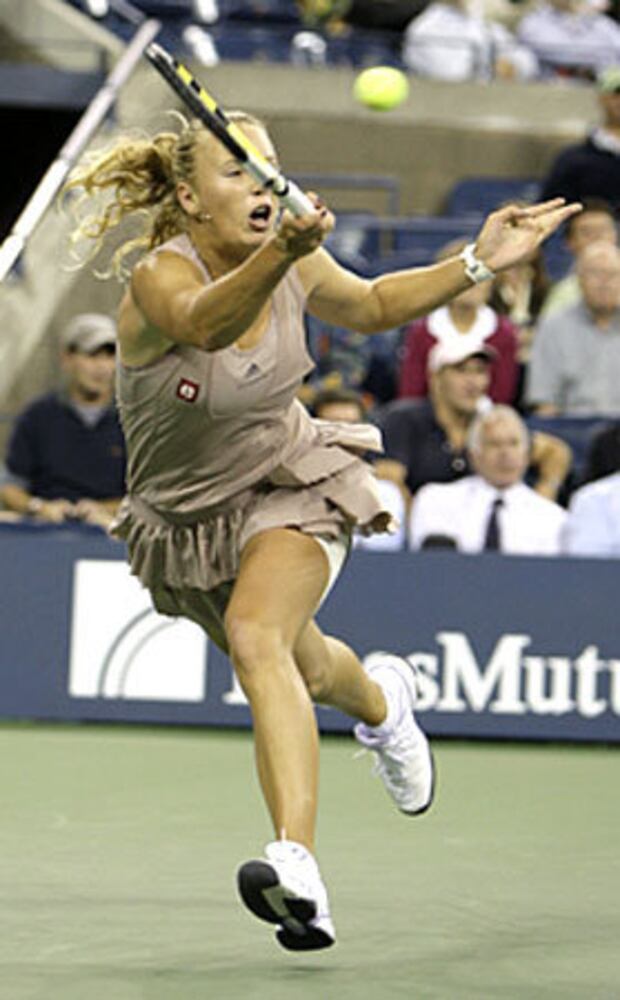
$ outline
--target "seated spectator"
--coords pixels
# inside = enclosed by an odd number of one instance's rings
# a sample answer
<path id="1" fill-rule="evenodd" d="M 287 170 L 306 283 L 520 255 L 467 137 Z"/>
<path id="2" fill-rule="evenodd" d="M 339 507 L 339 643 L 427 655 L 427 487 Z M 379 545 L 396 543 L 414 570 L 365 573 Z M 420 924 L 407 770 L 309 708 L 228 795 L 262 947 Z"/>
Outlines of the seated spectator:
<path id="1" fill-rule="evenodd" d="M 290 0 L 218 0 L 218 5 L 221 9 L 222 13 L 227 19 L 253 22 L 257 24 L 275 26 L 293 24 L 300 24 L 301 16 L 296 4 Z M 338 0 L 341 4 L 343 0 Z"/>
<path id="2" fill-rule="evenodd" d="M 565 243 L 575 262 L 570 272 L 563 278 L 553 284 L 545 300 L 541 311 L 543 315 L 548 315 L 552 312 L 575 304 L 582 299 L 581 289 L 576 272 L 576 261 L 585 247 L 596 242 L 608 242 L 614 245 L 618 245 L 618 230 L 613 210 L 608 203 L 598 198 L 588 198 L 583 200 L 583 212 L 569 219 L 564 232 Z"/>
<path id="3" fill-rule="evenodd" d="M 427 365 L 429 353 L 435 343 L 455 338 L 477 344 L 482 341 L 493 348 L 488 394 L 494 402 L 512 403 L 516 392 L 518 376 L 517 356 L 518 344 L 518 330 L 507 317 L 499 315 L 487 304 L 493 288 L 490 281 L 473 285 L 455 297 L 446 305 L 417 320 L 405 330 L 399 372 L 399 397 L 422 397 L 428 394 L 428 380 Z M 438 261 L 456 256 L 468 242 L 461 240 L 449 243 L 437 256 Z"/>
<path id="4" fill-rule="evenodd" d="M 369 336 L 324 323 L 316 317 L 308 316 L 306 322 L 309 350 L 315 365 L 310 382 L 310 387 L 341 387 L 354 390 L 378 403 L 389 402 L 396 395 L 396 342 L 399 335 L 399 330 Z"/>
<path id="5" fill-rule="evenodd" d="M 620 472 L 616 472 L 594 482 L 587 484 L 576 491 L 571 498 L 564 536 L 564 551 L 567 555 L 591 557 L 620 557 Z"/>
<path id="6" fill-rule="evenodd" d="M 394 551 L 403 549 L 405 544 L 405 528 L 410 500 L 410 496 L 404 482 L 403 469 L 395 463 L 371 456 L 377 476 L 377 485 L 383 504 L 392 514 L 397 528 L 394 532 L 366 537 L 354 535 L 354 543 L 356 547 L 376 551 Z M 352 423 L 364 423 L 367 419 L 366 407 L 362 396 L 353 390 L 341 389 L 324 389 L 315 396 L 312 407 L 312 411 L 315 417 L 322 420 Z"/>
<path id="7" fill-rule="evenodd" d="M 57 524 L 73 519 L 107 528 L 124 492 L 125 453 L 123 436 L 113 402 L 116 339 L 115 326 L 108 317 L 98 314 L 80 314 L 68 325 L 63 336 L 62 366 L 65 378 L 65 389 L 44 396 L 34 401 L 18 416 L 10 438 L 0 490 L 0 500 L 9 511 Z"/>
<path id="8" fill-rule="evenodd" d="M 475 474 L 448 484 L 428 484 L 419 491 L 412 505 L 409 538 L 412 550 L 424 547 L 425 541 L 439 537 L 453 539 L 458 551 L 474 553 L 486 550 L 518 555 L 557 555 L 560 551 L 560 537 L 567 513 L 557 504 L 542 497 L 522 481 L 528 464 L 529 446 L 528 433 L 524 423 L 513 409 L 502 405 L 492 407 L 476 418 L 469 431 L 468 447 Z"/>
<path id="9" fill-rule="evenodd" d="M 359 393 L 353 390 L 344 388 L 321 389 L 315 396 L 312 405 L 312 412 L 315 418 L 323 420 L 350 423 L 363 423 L 367 420 L 366 408 L 363 398 Z"/>
<path id="10" fill-rule="evenodd" d="M 310 27 L 321 27 L 332 33 L 338 34 L 350 27 L 354 27 L 376 31 L 402 31 L 410 21 L 425 6 L 426 0 L 296 0 L 304 22 Z"/>
<path id="11" fill-rule="evenodd" d="M 427 482 L 450 482 L 471 473 L 466 443 L 471 424 L 479 412 L 491 405 L 487 395 L 494 350 L 482 341 L 477 345 L 454 338 L 448 341 L 438 341 L 429 354 L 430 393 L 426 399 L 412 400 L 398 400 L 380 409 L 376 417 L 383 434 L 386 456 L 401 465 L 405 471 L 405 482 L 412 495 Z M 567 445 L 552 435 L 536 432 L 532 437 L 530 463 L 535 489 L 542 495 L 554 500 L 570 470 L 572 454 Z"/>
<path id="12" fill-rule="evenodd" d="M 303 28 L 292 37 L 290 57 L 293 64 L 314 66 L 345 61 L 353 65 L 373 65 L 394 62 L 398 55 L 400 35 L 406 24 L 424 8 L 428 0 L 296 0 L 288 0 L 289 8 L 297 10 Z"/>
<path id="13" fill-rule="evenodd" d="M 507 28 L 473 12 L 467 0 L 434 0 L 410 24 L 405 31 L 402 55 L 405 65 L 417 75 L 433 79 L 457 82 L 468 80 L 513 79 L 529 79 L 538 75 L 538 62 L 532 51 L 520 44 Z"/>
<path id="14" fill-rule="evenodd" d="M 525 327 L 530 327 L 538 317 L 549 292 L 550 282 L 542 249 L 539 247 L 528 260 L 523 261 L 497 274 L 492 284 L 489 304 L 499 315 L 508 317 L 519 330 L 519 338 L 521 342 L 521 330 Z"/>
<path id="15" fill-rule="evenodd" d="M 568 201 L 583 201 L 590 197 L 600 198 L 607 202 L 617 214 L 620 210 L 620 65 L 603 71 L 598 78 L 597 84 L 599 105 L 602 113 L 602 124 L 593 130 L 583 142 L 567 147 L 556 157 L 546 178 L 542 183 L 540 198 L 541 202 L 561 195 Z"/>
<path id="16" fill-rule="evenodd" d="M 506 317 L 516 329 L 518 345 L 517 350 L 517 383 L 512 402 L 519 409 L 523 400 L 526 373 L 530 358 L 535 326 L 550 286 L 543 250 L 539 247 L 530 258 L 498 274 L 493 281 L 489 305 L 502 317 Z"/>
<path id="17" fill-rule="evenodd" d="M 620 422 L 614 422 L 599 431 L 592 439 L 586 459 L 586 465 L 583 479 L 584 483 L 593 482 L 620 471 Z"/>
<path id="18" fill-rule="evenodd" d="M 538 414 L 546 416 L 567 415 L 620 415 L 620 250 L 609 243 L 599 243 L 585 247 L 576 266 L 583 299 L 575 305 L 553 313 L 541 320 L 535 335 L 527 384 L 527 399 Z"/>
<path id="19" fill-rule="evenodd" d="M 537 57 L 543 72 L 564 77 L 589 80 L 594 79 L 597 73 L 620 61 L 620 28 L 611 18 L 597 10 L 593 4 L 578 3 L 573 0 L 541 0 L 537 7 L 523 17 L 517 28 L 518 37 Z"/>

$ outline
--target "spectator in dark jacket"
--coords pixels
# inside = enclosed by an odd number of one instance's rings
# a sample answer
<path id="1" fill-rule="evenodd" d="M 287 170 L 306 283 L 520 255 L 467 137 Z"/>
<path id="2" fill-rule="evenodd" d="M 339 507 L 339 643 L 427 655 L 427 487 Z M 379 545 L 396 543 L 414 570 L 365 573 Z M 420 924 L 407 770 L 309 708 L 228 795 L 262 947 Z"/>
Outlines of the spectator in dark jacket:
<path id="1" fill-rule="evenodd" d="M 616 421 L 604 426 L 596 433 L 591 442 L 586 459 L 586 465 L 584 478 L 585 483 L 595 481 L 620 471 L 620 421 Z"/>
<path id="2" fill-rule="evenodd" d="M 412 494 L 427 482 L 451 482 L 469 474 L 471 470 L 466 444 L 470 428 L 476 416 L 491 404 L 487 394 L 494 351 L 482 341 L 476 344 L 455 339 L 435 344 L 429 356 L 430 393 L 426 399 L 400 399 L 378 410 L 377 421 L 382 431 L 386 457 L 402 467 L 404 482 Z M 573 456 L 568 446 L 557 437 L 536 431 L 531 438 L 530 466 L 532 471 L 530 482 L 538 492 L 549 499 L 555 499 L 570 469 Z"/>
<path id="3" fill-rule="evenodd" d="M 620 208 L 620 66 L 604 70 L 598 77 L 599 103 L 603 117 L 602 124 L 592 132 L 582 143 L 568 147 L 560 153 L 553 163 L 550 171 L 542 184 L 541 201 L 562 195 L 569 201 L 582 201 L 590 196 L 606 200 L 618 212 Z"/>
<path id="4" fill-rule="evenodd" d="M 105 527 L 109 524 L 124 492 L 125 453 L 123 437 L 113 402 L 116 336 L 114 323 L 106 316 L 98 314 L 80 314 L 68 325 L 63 338 L 62 363 L 65 379 L 63 391 L 51 393 L 32 402 L 17 418 L 9 443 L 5 466 L 0 483 L 0 499 L 7 510 L 53 523 L 76 520 Z"/>

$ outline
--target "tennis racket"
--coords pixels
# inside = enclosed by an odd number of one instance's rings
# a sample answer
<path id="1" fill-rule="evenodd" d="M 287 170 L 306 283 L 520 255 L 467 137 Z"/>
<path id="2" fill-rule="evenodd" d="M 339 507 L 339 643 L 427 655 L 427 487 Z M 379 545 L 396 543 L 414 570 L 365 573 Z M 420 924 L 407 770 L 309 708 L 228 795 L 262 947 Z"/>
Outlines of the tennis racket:
<path id="1" fill-rule="evenodd" d="M 315 207 L 307 196 L 268 161 L 235 123 L 230 121 L 215 99 L 191 73 L 186 67 L 157 43 L 151 43 L 145 50 L 146 57 L 193 114 L 210 130 L 231 153 L 247 173 L 265 188 L 271 190 L 279 199 L 282 205 L 298 216 L 315 211 Z"/>

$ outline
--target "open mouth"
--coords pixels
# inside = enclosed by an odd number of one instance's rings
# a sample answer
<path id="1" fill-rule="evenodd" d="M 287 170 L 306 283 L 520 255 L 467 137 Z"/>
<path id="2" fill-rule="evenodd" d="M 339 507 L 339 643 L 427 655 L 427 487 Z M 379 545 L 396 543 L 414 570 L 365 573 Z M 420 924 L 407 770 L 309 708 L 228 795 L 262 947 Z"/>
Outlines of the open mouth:
<path id="1" fill-rule="evenodd" d="M 273 209 L 270 203 L 263 203 L 253 209 L 249 216 L 249 220 L 251 228 L 260 232 L 267 230 L 270 224 L 273 213 Z"/>

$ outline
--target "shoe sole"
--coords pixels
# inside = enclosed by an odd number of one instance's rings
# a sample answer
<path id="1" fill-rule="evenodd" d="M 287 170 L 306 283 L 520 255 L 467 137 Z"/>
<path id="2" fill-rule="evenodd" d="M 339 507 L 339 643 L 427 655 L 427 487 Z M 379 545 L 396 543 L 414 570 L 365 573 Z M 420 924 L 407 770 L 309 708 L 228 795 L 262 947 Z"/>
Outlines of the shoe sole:
<path id="1" fill-rule="evenodd" d="M 282 886 L 274 868 L 266 862 L 257 860 L 245 863 L 239 870 L 237 877 L 238 891 L 245 906 L 258 918 L 279 926 L 275 936 L 281 946 L 291 951 L 303 951 L 323 949 L 334 945 L 334 939 L 326 932 L 317 927 L 313 927 L 310 923 L 316 916 L 316 906 L 315 901 L 294 896 Z"/>
<path id="2" fill-rule="evenodd" d="M 429 749 L 431 765 L 431 786 L 429 798 L 426 804 L 415 810 L 399 809 L 403 814 L 411 817 L 420 816 L 427 812 L 433 804 L 436 790 L 436 774 L 437 776 L 435 760 L 432 750 Z"/>

